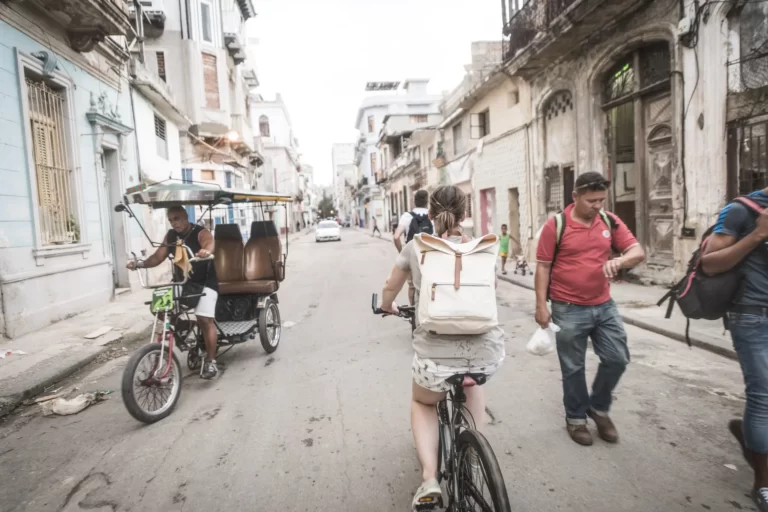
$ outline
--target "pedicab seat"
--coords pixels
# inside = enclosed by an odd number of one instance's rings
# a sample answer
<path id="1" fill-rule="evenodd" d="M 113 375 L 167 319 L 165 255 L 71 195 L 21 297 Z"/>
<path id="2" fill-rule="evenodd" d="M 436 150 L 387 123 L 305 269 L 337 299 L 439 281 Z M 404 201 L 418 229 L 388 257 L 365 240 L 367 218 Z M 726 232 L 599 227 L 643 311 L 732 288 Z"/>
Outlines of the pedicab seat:
<path id="1" fill-rule="evenodd" d="M 234 224 L 221 224 L 215 227 L 215 258 L 217 274 L 219 279 L 219 295 L 268 295 L 278 290 L 278 282 L 282 280 L 283 274 L 281 243 L 274 223 L 270 221 L 257 221 L 252 224 L 250 237 L 247 244 L 243 245 L 239 226 Z"/>

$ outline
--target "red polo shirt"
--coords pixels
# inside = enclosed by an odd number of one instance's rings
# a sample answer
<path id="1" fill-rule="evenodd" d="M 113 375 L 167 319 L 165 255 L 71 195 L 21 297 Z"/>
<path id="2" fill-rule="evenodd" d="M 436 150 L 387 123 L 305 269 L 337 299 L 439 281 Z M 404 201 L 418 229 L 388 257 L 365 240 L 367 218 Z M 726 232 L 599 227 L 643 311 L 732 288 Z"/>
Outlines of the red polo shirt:
<path id="1" fill-rule="evenodd" d="M 611 247 L 622 253 L 637 243 L 636 238 L 618 217 L 608 212 L 618 226 L 612 231 L 598 214 L 589 228 L 571 219 L 572 204 L 564 210 L 566 225 L 551 274 L 550 294 L 551 300 L 581 305 L 600 305 L 610 300 L 610 284 L 603 272 L 603 265 L 611 256 Z M 556 243 L 556 227 L 554 218 L 549 218 L 544 226 L 537 246 L 537 261 L 551 263 L 553 259 Z"/>

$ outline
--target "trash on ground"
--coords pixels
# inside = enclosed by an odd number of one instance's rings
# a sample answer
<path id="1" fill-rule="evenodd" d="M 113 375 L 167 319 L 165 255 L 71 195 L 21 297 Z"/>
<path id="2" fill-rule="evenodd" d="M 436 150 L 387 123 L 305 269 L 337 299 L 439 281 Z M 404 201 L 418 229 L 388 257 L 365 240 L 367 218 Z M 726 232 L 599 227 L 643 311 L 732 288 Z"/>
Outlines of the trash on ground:
<path id="1" fill-rule="evenodd" d="M 105 392 L 96 392 L 92 393 L 83 393 L 71 399 L 58 398 L 48 401 L 40 403 L 43 416 L 56 415 L 72 415 L 78 413 L 95 403 L 105 400 Z"/>
<path id="2" fill-rule="evenodd" d="M 103 326 L 98 329 L 84 336 L 85 339 L 95 339 L 101 336 L 102 336 L 112 330 L 112 326 Z"/>
<path id="3" fill-rule="evenodd" d="M 533 335 L 526 347 L 527 351 L 532 354 L 542 356 L 551 353 L 555 348 L 555 334 L 560 331 L 559 327 L 553 323 L 550 322 L 547 329 L 538 328 Z"/>
<path id="4" fill-rule="evenodd" d="M 27 352 L 26 352 L 22 350 L 3 350 L 0 354 L 0 359 L 4 359 L 9 356 L 14 355 L 27 355 Z"/>
<path id="5" fill-rule="evenodd" d="M 290 328 L 296 325 L 296 322 L 290 321 L 287 321 L 283 322 L 283 327 L 286 328 Z"/>
<path id="6" fill-rule="evenodd" d="M 733 464 L 724 464 L 725 467 L 734 471 L 737 471 L 737 466 Z"/>

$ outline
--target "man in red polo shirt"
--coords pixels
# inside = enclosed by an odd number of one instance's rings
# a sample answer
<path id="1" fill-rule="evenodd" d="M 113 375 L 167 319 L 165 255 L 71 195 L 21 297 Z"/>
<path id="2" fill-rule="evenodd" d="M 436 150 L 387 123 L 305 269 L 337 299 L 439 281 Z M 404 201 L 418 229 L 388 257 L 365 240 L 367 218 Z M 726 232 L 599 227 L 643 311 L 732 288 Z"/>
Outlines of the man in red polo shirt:
<path id="1" fill-rule="evenodd" d="M 626 225 L 615 215 L 602 211 L 610 183 L 599 173 L 589 172 L 578 176 L 573 194 L 574 202 L 559 216 L 561 237 L 558 244 L 558 223 L 554 217 L 545 222 L 538 245 L 535 282 L 536 298 L 536 322 L 544 328 L 552 321 L 561 328 L 556 337 L 558 354 L 561 366 L 567 430 L 575 442 L 587 446 L 594 442 L 586 424 L 588 416 L 595 421 L 600 437 L 611 443 L 618 442 L 618 433 L 608 414 L 613 392 L 629 361 L 626 333 L 618 310 L 610 295 L 609 279 L 615 278 L 621 269 L 632 268 L 644 260 L 644 251 Z M 585 360 L 588 338 L 592 338 L 593 348 L 601 360 L 590 396 L 585 375 Z M 548 297 L 551 302 L 551 315 L 547 305 Z M 622 256 L 612 258 L 614 250 Z"/>

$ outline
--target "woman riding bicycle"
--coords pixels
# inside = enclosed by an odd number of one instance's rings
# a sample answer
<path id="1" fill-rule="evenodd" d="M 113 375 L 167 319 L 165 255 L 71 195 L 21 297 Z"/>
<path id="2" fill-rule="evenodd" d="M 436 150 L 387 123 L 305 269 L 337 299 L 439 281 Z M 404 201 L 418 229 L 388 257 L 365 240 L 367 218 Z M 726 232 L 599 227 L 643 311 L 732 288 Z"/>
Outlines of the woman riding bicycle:
<path id="1" fill-rule="evenodd" d="M 471 373 L 493 375 L 505 357 L 503 330 L 497 326 L 487 333 L 476 335 L 435 335 L 425 331 L 419 326 L 417 317 L 417 326 L 413 334 L 413 345 L 415 352 L 412 367 L 413 380 L 411 410 L 411 424 L 418 457 L 422 467 L 422 484 L 417 491 L 413 501 L 413 508 L 422 498 L 441 497 L 442 493 L 437 477 L 439 439 L 438 435 L 439 427 L 436 406 L 446 395 L 451 386 L 445 381 L 453 375 Z M 454 186 L 441 186 L 434 191 L 429 200 L 429 218 L 434 222 L 435 235 L 455 243 L 468 242 L 468 238 L 462 235 L 460 224 L 465 219 L 466 205 L 466 195 Z M 383 289 L 381 310 L 397 315 L 397 307 L 394 300 L 406 282 L 410 271 L 416 289 L 415 304 L 419 301 L 421 278 L 419 255 L 413 240 L 408 242 L 396 259 L 395 265 Z M 483 431 L 485 408 L 485 400 L 483 388 L 479 386 L 465 387 L 466 405 L 474 419 L 478 430 Z"/>

